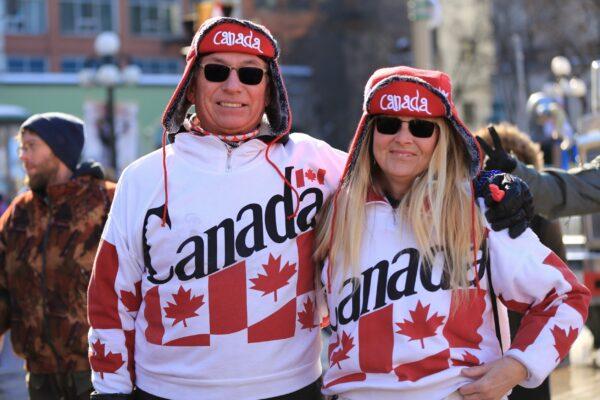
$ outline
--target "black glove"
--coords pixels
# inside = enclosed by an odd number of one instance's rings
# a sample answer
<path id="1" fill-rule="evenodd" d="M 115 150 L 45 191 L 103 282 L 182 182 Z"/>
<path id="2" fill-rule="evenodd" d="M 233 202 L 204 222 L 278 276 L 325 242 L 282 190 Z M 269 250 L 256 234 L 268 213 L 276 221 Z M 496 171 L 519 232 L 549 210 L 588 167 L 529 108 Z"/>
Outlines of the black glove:
<path id="1" fill-rule="evenodd" d="M 491 225 L 493 230 L 498 231 L 508 228 L 510 237 L 514 239 L 520 235 L 525 231 L 534 215 L 533 200 L 532 196 L 526 183 L 519 178 L 508 174 L 497 174 L 490 179 L 488 184 L 482 188 L 484 200 L 488 208 L 485 215 Z"/>
<path id="2" fill-rule="evenodd" d="M 517 163 L 514 157 L 507 153 L 502 146 L 501 141 L 494 127 L 489 125 L 488 130 L 494 144 L 494 148 L 490 147 L 484 140 L 479 137 L 475 137 L 483 150 L 488 155 L 484 168 L 487 170 L 491 170 L 495 169 L 510 173 L 516 168 Z"/>

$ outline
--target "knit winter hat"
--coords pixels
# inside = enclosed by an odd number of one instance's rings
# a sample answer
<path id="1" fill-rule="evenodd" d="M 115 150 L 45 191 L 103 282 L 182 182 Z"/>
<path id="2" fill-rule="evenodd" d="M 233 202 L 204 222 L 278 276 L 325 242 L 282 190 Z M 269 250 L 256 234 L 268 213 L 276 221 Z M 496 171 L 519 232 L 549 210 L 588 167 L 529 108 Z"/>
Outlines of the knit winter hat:
<path id="1" fill-rule="evenodd" d="M 477 142 L 466 126 L 459 118 L 452 99 L 452 88 L 450 78 L 447 74 L 439 71 L 418 69 L 404 66 L 379 69 L 370 77 L 365 88 L 363 108 L 363 114 L 354 136 L 342 181 L 347 178 L 347 172 L 353 168 L 366 135 L 366 128 L 370 120 L 379 115 L 399 116 L 421 118 L 432 118 L 441 117 L 445 119 L 452 131 L 462 139 L 466 147 L 470 165 L 469 170 L 472 179 L 480 172 L 482 162 L 481 151 Z"/>
<path id="2" fill-rule="evenodd" d="M 266 117 L 275 136 L 283 135 L 289 132 L 291 125 L 291 114 L 287 94 L 277 60 L 279 53 L 277 43 L 267 28 L 249 21 L 226 17 L 208 19 L 200 26 L 193 39 L 186 58 L 186 67 L 182 77 L 169 102 L 163 114 L 162 122 L 167 133 L 174 134 L 178 132 L 192 103 L 187 100 L 186 94 L 200 55 L 218 52 L 236 52 L 259 56 L 268 63 L 268 74 L 273 90 L 270 101 L 265 110 Z"/>
<path id="3" fill-rule="evenodd" d="M 84 125 L 83 121 L 72 115 L 56 112 L 36 114 L 28 118 L 21 126 L 21 130 L 26 129 L 35 133 L 50 147 L 55 156 L 61 160 L 71 171 L 75 171 L 78 163 L 80 159 L 84 143 Z"/>

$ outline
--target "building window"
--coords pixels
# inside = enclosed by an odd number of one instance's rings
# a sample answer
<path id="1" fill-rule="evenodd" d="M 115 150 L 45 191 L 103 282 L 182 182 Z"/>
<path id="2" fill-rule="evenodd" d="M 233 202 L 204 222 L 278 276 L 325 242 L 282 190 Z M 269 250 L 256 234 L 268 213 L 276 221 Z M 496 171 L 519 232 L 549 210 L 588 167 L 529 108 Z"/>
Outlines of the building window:
<path id="1" fill-rule="evenodd" d="M 19 73 L 30 72 L 47 72 L 47 61 L 43 57 L 27 56 L 7 56 L 7 62 L 8 72 L 15 72 Z"/>
<path id="2" fill-rule="evenodd" d="M 43 0 L 6 0 L 5 4 L 6 8 L 5 10 L 6 22 L 5 28 L 7 34 L 18 34 L 37 35 L 45 33 L 47 29 L 46 22 L 46 2 Z"/>
<path id="3" fill-rule="evenodd" d="M 182 62 L 178 59 L 152 58 L 133 58 L 132 63 L 139 66 L 144 74 L 178 74 L 182 72 Z"/>
<path id="4" fill-rule="evenodd" d="M 180 27 L 180 5 L 178 1 L 172 0 L 129 0 L 130 7 L 129 11 L 130 17 L 130 28 L 132 34 L 142 36 L 172 36 L 177 33 Z"/>
<path id="5" fill-rule="evenodd" d="M 60 0 L 60 22 L 61 32 L 65 34 L 94 34 L 106 31 L 114 30 L 113 13 L 113 0 Z"/>
<path id="6" fill-rule="evenodd" d="M 86 58 L 78 56 L 70 56 L 68 57 L 63 57 L 61 61 L 61 71 L 67 73 L 77 73 L 86 66 Z"/>

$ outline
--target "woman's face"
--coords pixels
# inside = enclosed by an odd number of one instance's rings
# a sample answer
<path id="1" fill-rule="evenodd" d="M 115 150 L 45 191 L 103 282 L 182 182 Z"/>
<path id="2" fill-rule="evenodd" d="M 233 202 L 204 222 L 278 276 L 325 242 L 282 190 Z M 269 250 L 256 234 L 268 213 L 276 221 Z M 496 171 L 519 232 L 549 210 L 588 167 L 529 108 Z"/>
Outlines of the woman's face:
<path id="1" fill-rule="evenodd" d="M 393 130 L 394 123 L 389 124 L 390 120 L 384 120 L 393 117 L 378 117 L 384 121 L 375 123 L 373 138 L 373 152 L 376 162 L 383 173 L 385 179 L 393 186 L 397 184 L 404 186 L 412 184 L 415 178 L 424 172 L 428 166 L 438 141 L 440 127 L 434 124 L 433 131 L 429 137 L 417 137 L 414 133 L 419 136 L 423 136 L 430 132 L 431 125 L 425 124 L 430 122 L 407 117 L 408 118 L 396 118 L 402 121 L 399 129 L 394 133 L 390 133 L 390 124 Z M 389 133 L 384 135 L 379 129 Z M 411 119 L 416 121 L 410 123 Z"/>

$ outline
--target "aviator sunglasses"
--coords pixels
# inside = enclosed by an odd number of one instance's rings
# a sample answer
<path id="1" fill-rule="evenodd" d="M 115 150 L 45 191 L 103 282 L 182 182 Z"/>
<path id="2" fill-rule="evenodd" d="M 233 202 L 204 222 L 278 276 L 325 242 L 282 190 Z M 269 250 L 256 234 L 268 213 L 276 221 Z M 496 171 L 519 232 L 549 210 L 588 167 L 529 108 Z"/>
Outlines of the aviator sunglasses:
<path id="1" fill-rule="evenodd" d="M 393 135 L 400 131 L 402 124 L 408 121 L 403 121 L 399 118 L 388 116 L 377 116 L 375 120 L 377 129 L 378 132 L 385 135 Z M 418 119 L 413 119 L 408 122 L 409 131 L 414 137 L 421 138 L 428 138 L 432 136 L 435 131 L 436 125 L 434 122 Z"/>
<path id="2" fill-rule="evenodd" d="M 235 68 L 220 64 L 212 63 L 210 64 L 200 65 L 200 68 L 203 69 L 206 80 L 213 82 L 223 82 L 227 80 L 232 69 L 237 71 L 239 81 L 246 85 L 258 85 L 262 80 L 264 75 L 268 70 L 256 67 L 241 67 Z"/>

